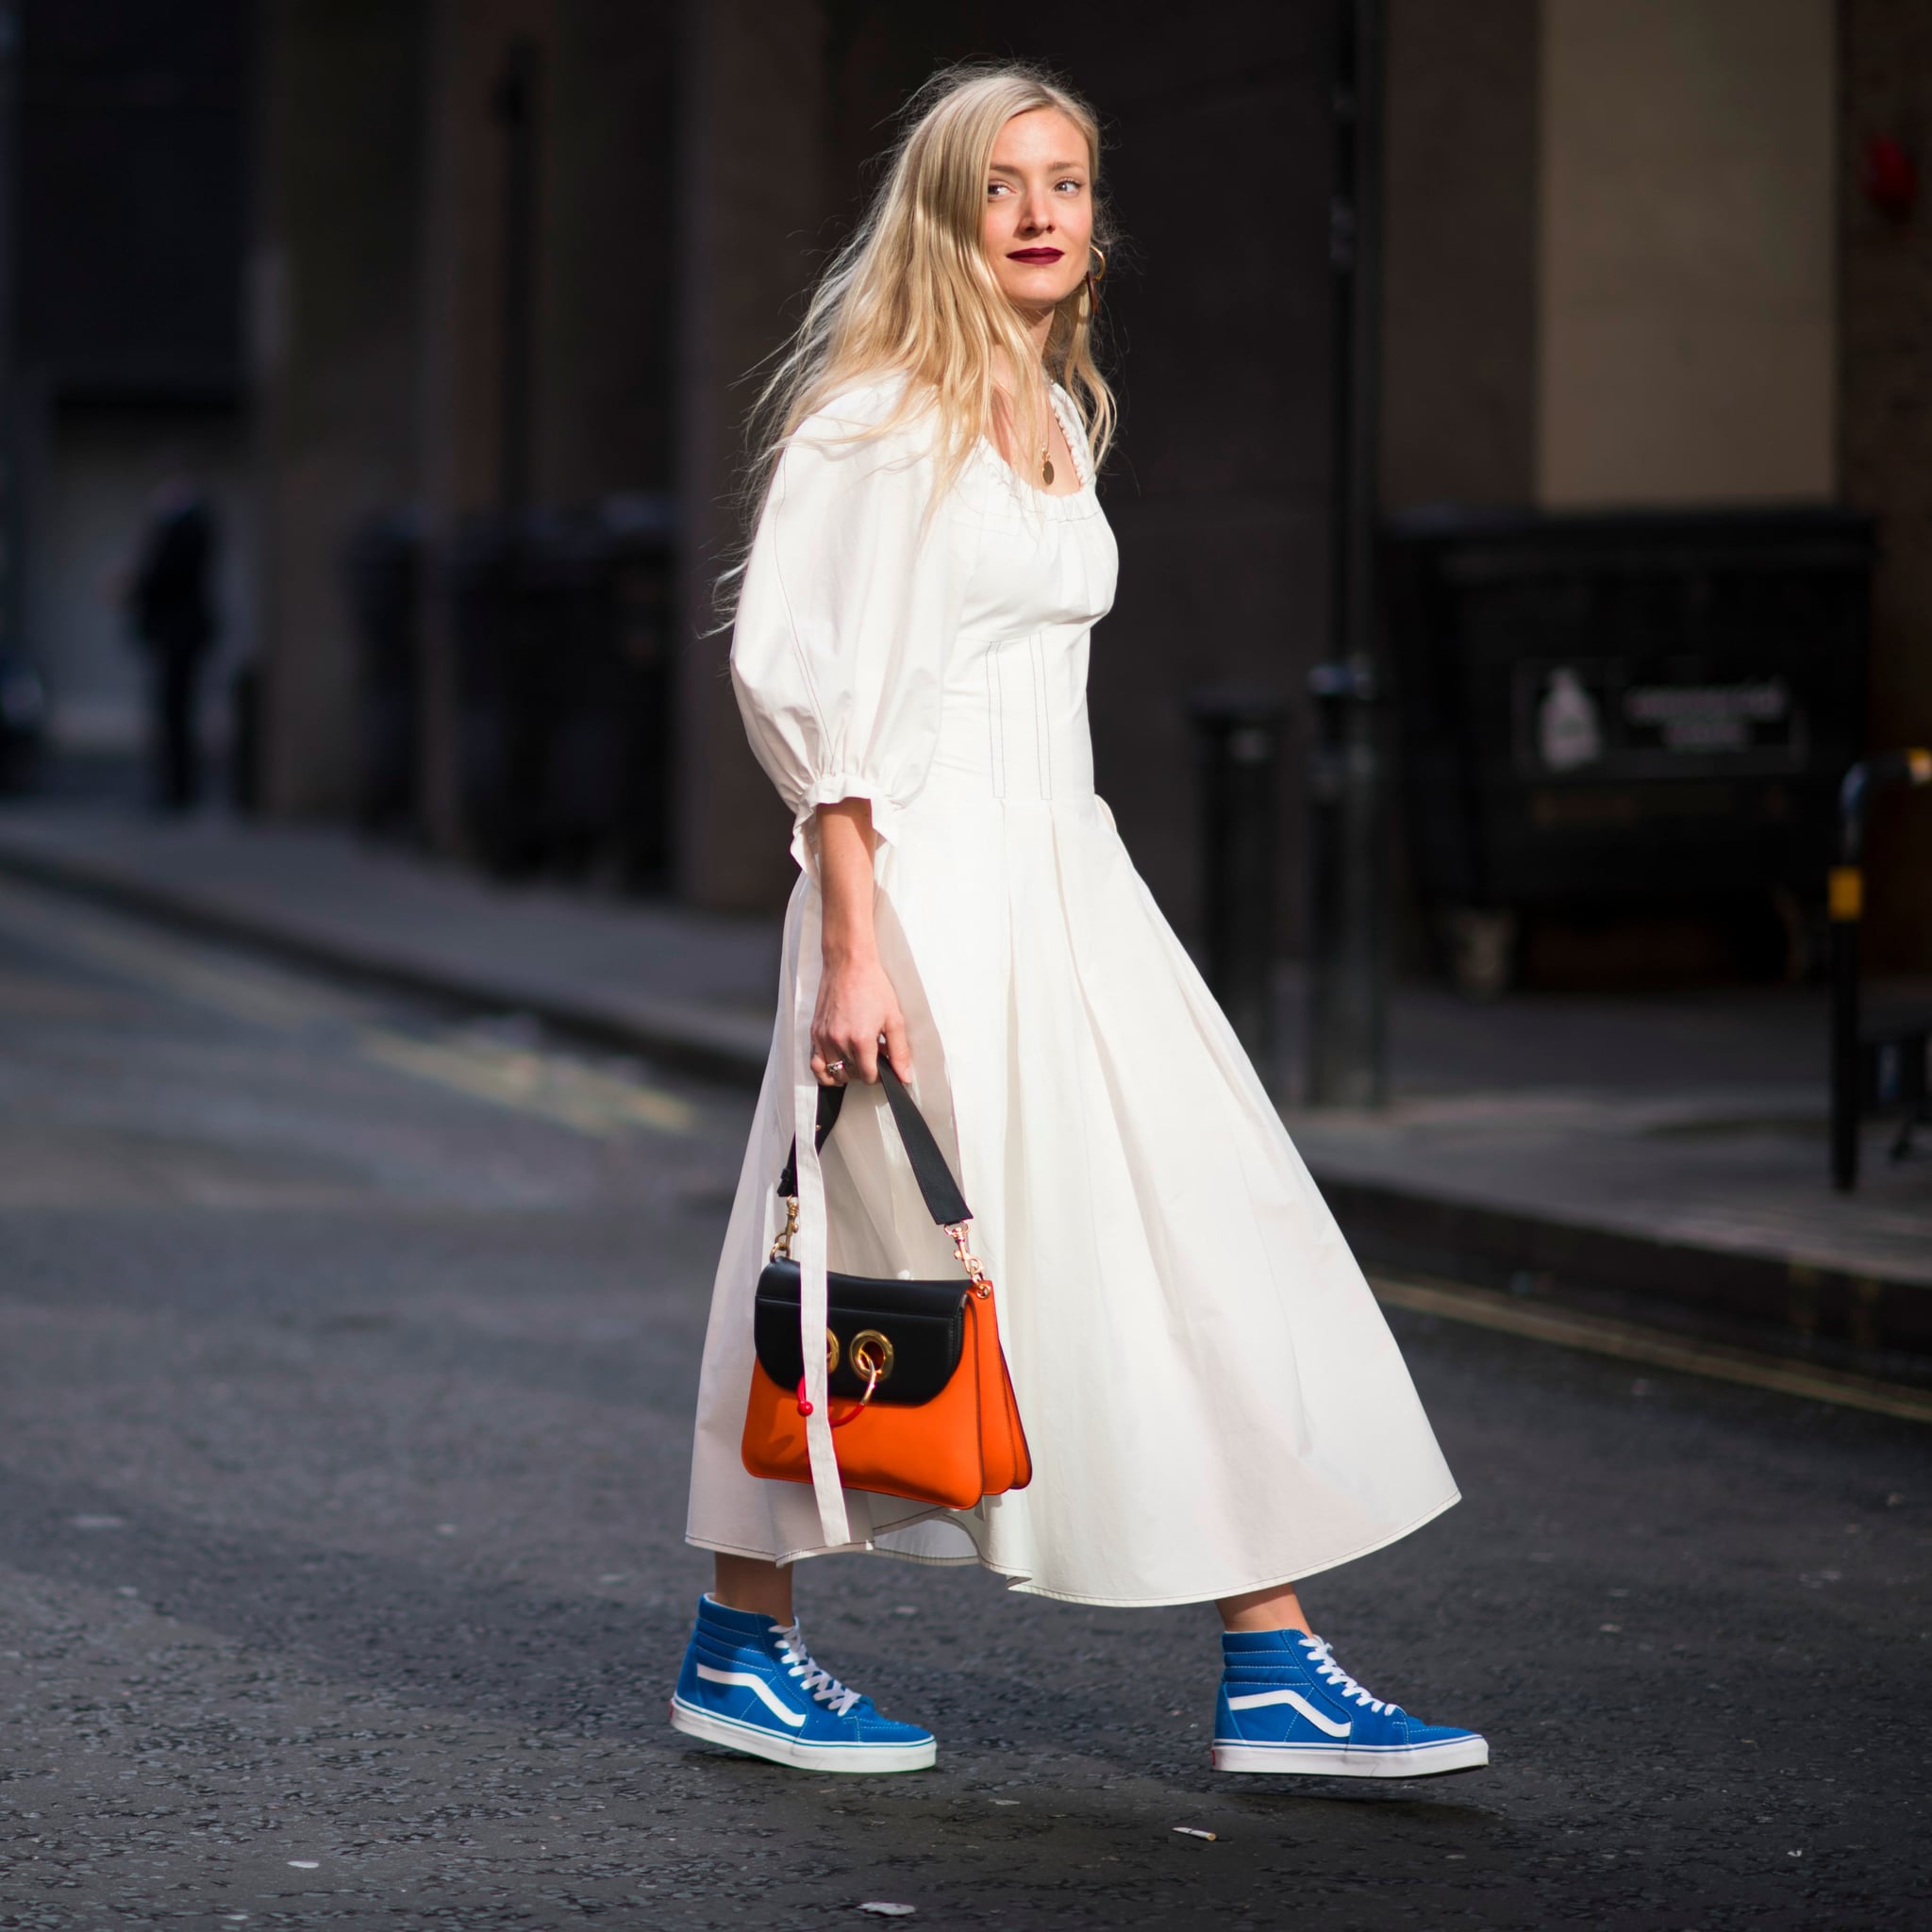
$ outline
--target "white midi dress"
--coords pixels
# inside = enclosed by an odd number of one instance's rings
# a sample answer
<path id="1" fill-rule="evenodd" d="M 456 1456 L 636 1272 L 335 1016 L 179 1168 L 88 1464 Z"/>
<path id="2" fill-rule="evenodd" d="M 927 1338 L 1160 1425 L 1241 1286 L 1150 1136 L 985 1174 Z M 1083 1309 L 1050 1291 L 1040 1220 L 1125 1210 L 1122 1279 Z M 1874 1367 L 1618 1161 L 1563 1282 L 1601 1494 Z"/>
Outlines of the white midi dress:
<path id="1" fill-rule="evenodd" d="M 731 650 L 733 678 L 753 748 L 793 813 L 801 876 L 788 908 L 773 1047 L 715 1283 L 698 1399 L 687 1538 L 702 1548 L 787 1561 L 844 1548 L 988 1566 L 1023 1591 L 1091 1605 L 1149 1606 L 1210 1600 L 1303 1577 L 1390 1543 L 1457 1501 L 1457 1491 L 1378 1306 L 1232 1030 L 1132 865 L 1094 785 L 1086 701 L 1090 633 L 1112 603 L 1117 558 L 1070 401 L 1053 399 L 1081 466 L 1081 490 L 1058 498 L 1032 489 L 986 442 L 939 504 L 931 436 L 919 423 L 864 441 L 899 394 L 890 381 L 849 391 L 797 431 L 779 461 L 746 569 Z M 809 1030 L 821 973 L 813 808 L 846 797 L 871 801 L 881 957 L 908 1021 L 914 1091 L 974 1208 L 973 1245 L 996 1285 L 1002 1338 L 1034 1462 L 1031 1486 L 956 1512 L 840 1486 L 823 1385 L 824 1351 L 807 1345 L 813 1485 L 755 1479 L 741 1464 L 757 1276 L 784 1215 L 774 1188 L 794 1132 L 798 1140 L 803 1332 L 823 1333 L 824 1268 L 941 1279 L 958 1271 L 950 1244 L 928 1220 L 876 1088 L 853 1083 L 836 1131 L 814 1159 Z"/>

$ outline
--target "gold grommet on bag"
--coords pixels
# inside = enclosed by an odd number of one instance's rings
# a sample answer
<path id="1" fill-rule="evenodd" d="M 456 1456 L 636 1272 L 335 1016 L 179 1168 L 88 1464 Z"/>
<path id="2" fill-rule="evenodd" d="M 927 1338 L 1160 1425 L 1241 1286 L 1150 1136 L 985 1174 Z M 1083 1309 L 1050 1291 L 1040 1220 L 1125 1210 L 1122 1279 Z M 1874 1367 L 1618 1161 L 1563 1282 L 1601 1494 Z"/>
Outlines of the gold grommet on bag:
<path id="1" fill-rule="evenodd" d="M 825 1371 L 828 1377 L 838 1369 L 841 1354 L 841 1344 L 835 1332 L 828 1327 L 825 1332 L 826 1343 L 826 1355 Z"/>
<path id="2" fill-rule="evenodd" d="M 876 1383 L 881 1383 L 890 1377 L 896 1353 L 890 1339 L 876 1329 L 865 1329 L 854 1338 L 850 1346 L 849 1358 L 854 1372 Z"/>

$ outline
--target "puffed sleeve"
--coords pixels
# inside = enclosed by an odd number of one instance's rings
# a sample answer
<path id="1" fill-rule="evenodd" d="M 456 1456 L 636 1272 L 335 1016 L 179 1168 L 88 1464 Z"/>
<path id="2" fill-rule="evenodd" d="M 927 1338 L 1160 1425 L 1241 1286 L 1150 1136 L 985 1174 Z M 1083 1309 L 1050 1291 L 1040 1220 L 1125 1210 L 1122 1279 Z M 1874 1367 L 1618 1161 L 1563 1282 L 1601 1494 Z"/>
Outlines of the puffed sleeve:
<path id="1" fill-rule="evenodd" d="M 814 807 L 851 797 L 869 800 L 875 834 L 890 841 L 897 813 L 918 796 L 937 742 L 946 658 L 958 624 L 962 571 L 951 518 L 931 501 L 935 469 L 929 426 L 918 422 L 882 435 L 854 437 L 891 398 L 892 391 L 874 390 L 836 401 L 795 431 L 778 460 L 743 577 L 730 652 L 734 687 L 753 750 L 793 815 L 792 850 L 802 868 L 814 871 Z"/>

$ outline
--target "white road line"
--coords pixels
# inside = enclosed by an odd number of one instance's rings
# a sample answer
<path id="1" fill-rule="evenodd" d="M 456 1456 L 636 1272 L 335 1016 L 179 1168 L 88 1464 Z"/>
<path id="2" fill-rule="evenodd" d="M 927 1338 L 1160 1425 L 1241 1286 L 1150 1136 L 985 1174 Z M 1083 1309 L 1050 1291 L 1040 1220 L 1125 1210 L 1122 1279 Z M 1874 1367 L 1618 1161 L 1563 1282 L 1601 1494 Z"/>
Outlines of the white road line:
<path id="1" fill-rule="evenodd" d="M 467 1096 L 544 1118 L 590 1136 L 610 1139 L 640 1127 L 675 1135 L 689 1134 L 696 1118 L 693 1105 L 673 1093 L 638 1084 L 559 1057 L 484 1041 L 432 1041 L 372 1027 L 358 1033 L 358 1047 L 365 1060 L 458 1091 Z"/>

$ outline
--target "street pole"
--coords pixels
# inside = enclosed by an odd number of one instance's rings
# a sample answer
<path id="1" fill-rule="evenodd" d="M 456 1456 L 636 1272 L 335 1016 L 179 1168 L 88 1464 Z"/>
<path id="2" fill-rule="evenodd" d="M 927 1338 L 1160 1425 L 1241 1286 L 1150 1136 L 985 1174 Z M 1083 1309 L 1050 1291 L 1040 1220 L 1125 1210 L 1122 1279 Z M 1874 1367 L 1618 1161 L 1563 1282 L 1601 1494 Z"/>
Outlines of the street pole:
<path id="1" fill-rule="evenodd" d="M 1336 0 L 1334 189 L 1331 208 L 1332 387 L 1330 656 L 1309 674 L 1315 727 L 1309 779 L 1309 924 L 1307 1101 L 1314 1105 L 1374 1107 L 1385 1102 L 1387 976 L 1383 808 L 1384 775 L 1377 703 L 1375 568 L 1378 477 L 1383 0 Z"/>
<path id="2" fill-rule="evenodd" d="M 1284 701 L 1277 691 L 1240 686 L 1197 687 L 1189 699 L 1196 741 L 1202 840 L 1202 959 L 1210 989 L 1264 1083 L 1275 1091 L 1274 987 L 1277 799 L 1276 785 Z"/>

